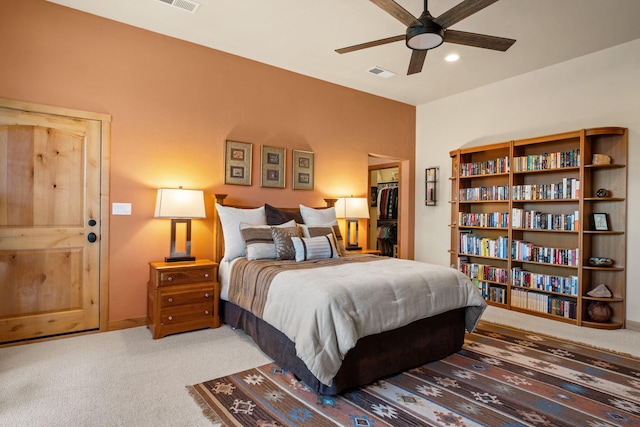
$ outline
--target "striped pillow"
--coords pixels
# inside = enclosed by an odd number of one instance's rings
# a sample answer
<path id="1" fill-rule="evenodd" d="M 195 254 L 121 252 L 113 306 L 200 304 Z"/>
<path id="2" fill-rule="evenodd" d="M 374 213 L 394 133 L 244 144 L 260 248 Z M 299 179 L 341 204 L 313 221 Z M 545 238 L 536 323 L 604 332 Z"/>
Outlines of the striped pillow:
<path id="1" fill-rule="evenodd" d="M 246 256 L 248 260 L 269 259 L 276 259 L 277 257 L 276 249 L 271 230 L 272 226 L 264 225 L 255 225 L 244 223 L 240 223 L 240 233 L 245 245 Z M 275 227 L 295 227 L 296 223 L 293 220 Z"/>
<path id="2" fill-rule="evenodd" d="M 301 224 L 300 227 L 302 227 L 304 237 L 312 237 L 323 236 L 329 233 L 332 233 L 335 239 L 336 247 L 340 256 L 345 256 L 348 254 L 345 248 L 344 241 L 337 223 L 333 225 L 309 225 Z"/>
<path id="3" fill-rule="evenodd" d="M 334 243 L 333 233 L 322 236 L 309 238 L 291 237 L 294 246 L 296 255 L 295 258 L 297 262 L 316 259 L 333 258 L 338 258 L 339 256 Z"/>

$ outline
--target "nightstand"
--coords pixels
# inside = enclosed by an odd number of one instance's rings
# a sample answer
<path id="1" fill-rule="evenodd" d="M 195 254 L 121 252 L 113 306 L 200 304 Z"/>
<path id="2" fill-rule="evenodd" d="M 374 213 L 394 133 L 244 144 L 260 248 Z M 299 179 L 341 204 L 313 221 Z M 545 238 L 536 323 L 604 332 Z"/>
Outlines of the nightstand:
<path id="1" fill-rule="evenodd" d="M 147 325 L 155 339 L 171 334 L 205 328 L 216 328 L 220 326 L 219 315 L 219 300 L 220 286 L 217 280 L 218 264 L 209 260 L 202 259 L 192 262 L 151 262 L 148 286 Z"/>

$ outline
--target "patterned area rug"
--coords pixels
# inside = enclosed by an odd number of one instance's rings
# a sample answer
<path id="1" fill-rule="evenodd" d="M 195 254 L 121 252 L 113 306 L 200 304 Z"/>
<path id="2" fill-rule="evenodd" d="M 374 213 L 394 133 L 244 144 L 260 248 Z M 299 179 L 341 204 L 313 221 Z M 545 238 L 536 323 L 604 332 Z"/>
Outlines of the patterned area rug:
<path id="1" fill-rule="evenodd" d="M 320 397 L 275 364 L 270 364 L 188 387 L 190 392 L 211 420 L 226 426 L 393 426 L 581 426 L 597 427 L 618 426 L 640 426 L 640 359 L 608 352 L 536 334 L 482 322 L 477 330 L 467 335 L 463 348 L 451 356 L 335 397 Z"/>

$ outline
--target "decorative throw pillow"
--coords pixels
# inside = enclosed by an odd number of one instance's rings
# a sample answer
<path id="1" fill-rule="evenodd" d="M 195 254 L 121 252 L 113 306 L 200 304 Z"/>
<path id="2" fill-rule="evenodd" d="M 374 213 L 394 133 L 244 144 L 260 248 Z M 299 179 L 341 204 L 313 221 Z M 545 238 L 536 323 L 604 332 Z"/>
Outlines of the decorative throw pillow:
<path id="1" fill-rule="evenodd" d="M 244 242 L 240 232 L 240 222 L 259 225 L 267 225 L 264 206 L 253 209 L 247 209 L 228 207 L 216 203 L 216 207 L 222 227 L 224 239 L 224 261 L 229 261 L 246 255 Z"/>
<path id="2" fill-rule="evenodd" d="M 320 225 L 312 226 L 304 224 L 301 227 L 303 231 L 303 237 L 312 237 L 323 236 L 330 233 L 332 234 L 335 240 L 336 247 L 340 256 L 344 256 L 348 254 L 346 250 L 339 226 L 337 224 L 331 225 Z"/>
<path id="3" fill-rule="evenodd" d="M 286 210 L 278 209 L 268 204 L 264 204 L 267 221 L 267 224 L 272 225 L 278 225 L 282 224 L 291 220 L 295 220 L 295 222 L 300 224 L 304 222 L 299 210 L 297 211 L 290 211 Z"/>
<path id="4" fill-rule="evenodd" d="M 292 237 L 291 239 L 295 248 L 295 259 L 297 262 L 314 259 L 335 258 L 339 256 L 336 249 L 333 238 L 333 234 L 326 234 L 328 235 L 309 238 Z"/>
<path id="5" fill-rule="evenodd" d="M 276 252 L 276 260 L 292 260 L 296 258 L 295 248 L 292 241 L 292 237 L 301 237 L 301 231 L 300 227 L 297 226 L 293 227 L 272 227 L 271 231 Z"/>
<path id="6" fill-rule="evenodd" d="M 240 232 L 246 248 L 246 256 L 248 260 L 267 259 L 277 259 L 276 246 L 272 234 L 272 228 L 289 227 L 295 226 L 295 221 L 292 220 L 287 223 L 274 227 L 267 225 L 258 225 L 243 223 L 240 224 Z"/>
<path id="7" fill-rule="evenodd" d="M 320 209 L 311 208 L 303 205 L 299 205 L 301 214 L 304 220 L 304 224 L 315 226 L 325 226 L 323 227 L 331 226 L 336 239 L 339 254 L 343 256 L 347 254 L 339 226 L 337 221 L 335 207 Z"/>

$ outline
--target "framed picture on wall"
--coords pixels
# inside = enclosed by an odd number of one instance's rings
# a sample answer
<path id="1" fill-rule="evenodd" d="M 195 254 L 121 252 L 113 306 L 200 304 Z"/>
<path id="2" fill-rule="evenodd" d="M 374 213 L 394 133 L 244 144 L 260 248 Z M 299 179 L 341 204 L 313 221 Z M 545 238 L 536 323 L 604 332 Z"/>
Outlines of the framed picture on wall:
<path id="1" fill-rule="evenodd" d="M 302 190 L 314 190 L 314 168 L 315 164 L 314 157 L 314 152 L 297 150 L 293 150 L 293 183 L 292 188 Z"/>
<path id="2" fill-rule="evenodd" d="M 285 188 L 286 164 L 286 149 L 284 148 L 265 146 L 261 146 L 261 176 L 260 187 Z"/>
<path id="3" fill-rule="evenodd" d="M 225 147 L 224 167 L 225 171 L 224 184 L 244 185 L 251 186 L 252 156 L 252 148 L 253 144 L 249 143 L 226 140 Z"/>

